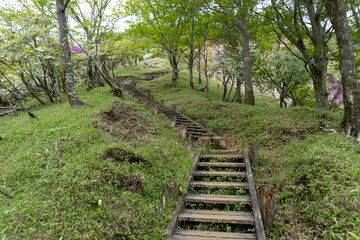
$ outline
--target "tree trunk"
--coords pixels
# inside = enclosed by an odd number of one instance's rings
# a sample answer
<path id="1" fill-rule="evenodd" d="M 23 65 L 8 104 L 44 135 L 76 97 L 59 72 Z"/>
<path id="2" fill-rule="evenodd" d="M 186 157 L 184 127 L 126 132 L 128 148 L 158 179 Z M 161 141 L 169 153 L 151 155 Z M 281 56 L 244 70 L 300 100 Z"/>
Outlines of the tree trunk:
<path id="1" fill-rule="evenodd" d="M 188 63 L 189 69 L 189 76 L 190 80 L 188 81 L 190 81 L 190 85 L 191 89 L 194 89 L 193 74 L 193 59 L 191 59 L 193 58 L 189 59 L 189 65 Z"/>
<path id="2" fill-rule="evenodd" d="M 326 10 L 335 31 L 337 42 L 339 49 L 341 78 L 343 87 L 344 109 L 344 114 L 342 126 L 348 136 L 353 135 L 357 137 L 357 141 L 360 141 L 360 85 L 355 64 L 353 44 L 352 34 L 347 17 L 347 12 L 344 0 L 323 0 Z"/>
<path id="3" fill-rule="evenodd" d="M 179 77 L 178 63 L 177 60 L 176 55 L 172 55 L 172 53 L 169 58 L 170 64 L 172 68 L 172 82 L 176 84 L 177 84 L 177 81 Z"/>
<path id="4" fill-rule="evenodd" d="M 349 2 L 350 4 L 351 10 L 353 14 L 358 30 L 360 31 L 360 22 L 359 17 L 354 5 L 354 0 L 350 0 Z"/>
<path id="5" fill-rule="evenodd" d="M 60 43 L 63 56 L 66 73 L 66 90 L 69 101 L 71 106 L 75 107 L 79 107 L 85 105 L 79 98 L 76 91 L 74 84 L 74 76 L 73 72 L 72 63 L 68 38 L 67 22 L 65 12 L 69 0 L 65 4 L 63 0 L 56 0 L 57 14 L 59 27 L 60 39 Z"/>
<path id="6" fill-rule="evenodd" d="M 207 65 L 208 61 L 208 52 L 205 48 L 204 57 L 204 71 L 206 79 L 206 96 L 209 97 L 209 82 L 208 69 Z"/>
<path id="7" fill-rule="evenodd" d="M 199 49 L 198 62 L 198 70 L 199 78 L 198 81 L 200 85 L 202 83 L 201 74 L 201 52 L 200 54 L 201 49 Z"/>
<path id="8" fill-rule="evenodd" d="M 243 28 L 241 29 L 242 39 L 242 43 L 243 65 L 245 88 L 245 94 L 244 103 L 250 105 L 255 105 L 255 101 L 253 89 L 252 76 L 251 62 L 250 47 L 250 43 L 249 45 L 250 40 L 248 31 L 247 16 L 247 11 L 248 11 L 246 6 L 243 7 L 247 9 L 245 9 L 241 17 L 241 21 L 243 25 Z"/>
<path id="9" fill-rule="evenodd" d="M 58 77 L 57 70 L 55 60 L 52 58 L 50 61 L 51 65 L 52 73 L 54 81 L 54 89 L 56 101 L 59 105 L 61 103 L 60 92 L 59 75 Z M 45 13 L 43 13 L 44 26 L 46 34 L 47 34 L 47 39 L 49 47 L 50 48 L 55 50 L 55 48 L 49 36 L 50 36 L 47 29 L 47 19 Z"/>

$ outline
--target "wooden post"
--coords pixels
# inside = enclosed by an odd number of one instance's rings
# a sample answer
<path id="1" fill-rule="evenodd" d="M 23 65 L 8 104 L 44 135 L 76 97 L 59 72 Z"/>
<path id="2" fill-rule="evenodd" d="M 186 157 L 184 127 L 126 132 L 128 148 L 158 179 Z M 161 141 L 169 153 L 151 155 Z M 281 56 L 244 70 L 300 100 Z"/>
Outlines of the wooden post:
<path id="1" fill-rule="evenodd" d="M 163 98 L 160 102 L 161 106 L 165 106 Z"/>
<path id="2" fill-rule="evenodd" d="M 274 197 L 275 193 L 274 192 L 274 186 L 270 185 L 263 185 L 260 187 L 259 200 L 260 209 L 265 228 L 268 229 L 272 228 L 275 214 L 274 202 L 275 204 Z"/>
<path id="3" fill-rule="evenodd" d="M 135 88 L 136 86 L 136 81 L 134 80 L 132 80 L 131 83 Z"/>
<path id="4" fill-rule="evenodd" d="M 190 133 L 188 133 L 188 141 L 191 142 L 193 141 L 193 135 Z"/>
<path id="5" fill-rule="evenodd" d="M 252 167 L 259 167 L 259 147 L 257 142 L 253 142 L 250 146 L 249 153 L 249 157 L 251 164 Z"/>
<path id="6" fill-rule="evenodd" d="M 181 110 L 181 114 L 185 115 L 185 108 L 182 108 Z"/>
<path id="7" fill-rule="evenodd" d="M 200 137 L 198 140 L 199 144 L 206 148 L 210 147 L 211 143 L 211 138 L 209 137 Z"/>
<path id="8" fill-rule="evenodd" d="M 215 130 L 215 132 L 217 135 L 222 137 L 223 135 L 223 127 L 216 127 Z"/>
<path id="9" fill-rule="evenodd" d="M 176 111 L 176 104 L 172 104 L 172 110 Z"/>
<path id="10" fill-rule="evenodd" d="M 143 87 L 141 85 L 140 90 L 142 93 L 143 91 Z"/>
<path id="11" fill-rule="evenodd" d="M 226 149 L 227 147 L 226 141 L 224 137 L 212 137 L 212 139 L 215 145 L 215 149 Z"/>
<path id="12" fill-rule="evenodd" d="M 187 135 L 187 127 L 184 123 L 183 125 L 182 123 L 180 131 L 181 135 L 182 138 L 185 139 L 186 139 Z"/>
<path id="13" fill-rule="evenodd" d="M 204 119 L 202 119 L 200 123 L 205 129 L 206 127 L 207 123 L 206 125 L 206 120 Z"/>
<path id="14" fill-rule="evenodd" d="M 177 119 L 176 115 L 175 117 L 174 115 L 171 119 L 171 124 L 170 122 L 171 127 L 176 127 Z"/>
<path id="15" fill-rule="evenodd" d="M 154 111 L 155 114 L 159 114 L 160 112 L 159 106 L 157 104 Z"/>

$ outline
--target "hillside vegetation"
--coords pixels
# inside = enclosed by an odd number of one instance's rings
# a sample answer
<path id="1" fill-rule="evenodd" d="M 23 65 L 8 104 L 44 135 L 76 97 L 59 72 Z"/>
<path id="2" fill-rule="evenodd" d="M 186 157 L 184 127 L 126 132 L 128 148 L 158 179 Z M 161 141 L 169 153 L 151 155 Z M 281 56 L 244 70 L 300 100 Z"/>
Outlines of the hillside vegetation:
<path id="1" fill-rule="evenodd" d="M 33 112 L 39 118 L 34 120 L 22 113 L 18 116 L 8 116 L 1 119 L 0 129 L 3 139 L 0 143 L 1 167 L 0 197 L 1 201 L 0 218 L 1 239 L 47 239 L 51 238 L 76 239 L 161 239 L 175 205 L 175 198 L 163 198 L 166 181 L 172 180 L 180 183 L 181 193 L 194 155 L 188 151 L 177 130 L 169 128 L 169 122 L 127 95 L 122 100 L 111 96 L 109 88 L 97 88 L 87 93 L 82 85 L 78 89 L 80 98 L 88 105 L 83 108 L 71 108 L 67 103 L 37 107 Z M 276 191 L 276 216 L 274 229 L 267 230 L 267 235 L 275 239 L 357 239 L 360 234 L 360 189 L 358 183 L 360 179 L 360 146 L 341 133 L 324 132 L 329 124 L 338 125 L 341 120 L 341 113 L 304 107 L 278 108 L 278 101 L 270 96 L 255 94 L 256 106 L 221 102 L 222 88 L 217 82 L 211 80 L 209 97 L 202 91 L 203 85 L 196 84 L 196 91 L 188 88 L 188 71 L 182 71 L 176 88 L 171 81 L 171 74 L 151 81 L 137 81 L 138 86 L 151 90 L 157 100 L 164 99 L 167 105 L 176 104 L 178 108 L 186 108 L 186 114 L 197 121 L 205 118 L 210 129 L 223 125 L 225 134 L 231 143 L 246 147 L 254 141 L 260 142 L 261 166 L 256 172 L 256 185 L 273 184 Z M 152 71 L 149 67 L 141 66 L 141 72 Z M 123 68 L 119 70 L 119 74 L 127 75 Z M 136 74 L 136 66 L 129 69 Z"/>
<path id="2" fill-rule="evenodd" d="M 185 144 L 181 141 L 178 131 L 171 129 L 168 122 L 162 117 L 156 115 L 144 105 L 138 103 L 127 96 L 120 100 L 110 95 L 110 88 L 97 88 L 87 93 L 82 85 L 78 90 L 81 98 L 88 106 L 81 108 L 71 108 L 68 103 L 48 105 L 36 108 L 33 112 L 39 118 L 34 120 L 24 113 L 14 116 L 1 117 L 0 132 L 3 139 L 0 143 L 0 239 L 160 239 L 175 205 L 175 198 L 163 198 L 166 181 L 175 181 L 183 185 L 188 176 L 188 170 L 192 164 L 193 154 L 188 151 Z"/>
<path id="3" fill-rule="evenodd" d="M 181 72 L 177 88 L 171 83 L 170 75 L 151 81 L 142 81 L 138 85 L 151 90 L 157 100 L 164 99 L 166 104 L 175 104 L 180 108 L 185 108 L 187 115 L 196 120 L 207 119 L 209 129 L 218 126 L 224 126 L 224 134 L 241 145 L 243 141 L 246 146 L 255 141 L 260 143 L 261 167 L 256 170 L 256 180 L 258 187 L 262 184 L 271 184 L 275 186 L 276 194 L 276 216 L 274 229 L 268 230 L 267 234 L 275 239 L 360 239 L 360 189 L 359 185 L 360 175 L 360 146 L 340 132 L 335 133 L 323 131 L 330 125 L 339 125 L 341 118 L 341 113 L 305 107 L 299 107 L 279 108 L 277 100 L 271 97 L 259 94 L 255 95 L 256 106 L 233 103 L 225 103 L 221 102 L 222 89 L 217 82 L 211 81 L 209 99 L 204 92 L 191 90 L 188 86 L 188 72 Z M 202 89 L 203 85 L 196 84 L 196 89 Z"/>

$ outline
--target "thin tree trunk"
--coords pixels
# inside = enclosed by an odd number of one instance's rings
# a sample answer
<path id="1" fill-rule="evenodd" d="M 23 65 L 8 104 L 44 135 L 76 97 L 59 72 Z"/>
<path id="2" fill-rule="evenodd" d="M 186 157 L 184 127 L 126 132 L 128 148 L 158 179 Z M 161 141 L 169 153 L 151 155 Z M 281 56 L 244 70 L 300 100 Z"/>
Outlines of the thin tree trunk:
<path id="1" fill-rule="evenodd" d="M 20 72 L 19 74 L 22 81 L 26 87 L 27 89 L 34 98 L 38 100 L 41 104 L 46 105 L 46 103 L 38 96 L 37 95 L 35 91 L 32 87 L 30 83 L 25 79 L 25 76 L 23 72 Z"/>
<path id="2" fill-rule="evenodd" d="M 206 80 L 206 96 L 209 97 L 209 82 L 208 69 L 207 65 L 208 59 L 208 52 L 205 48 L 204 60 L 204 64 L 205 64 L 204 68 Z"/>
<path id="3" fill-rule="evenodd" d="M 247 11 L 248 11 L 246 6 L 243 7 L 247 9 L 245 9 L 241 17 L 241 21 L 243 25 L 243 28 L 241 29 L 242 37 L 242 43 L 243 63 L 244 67 L 243 70 L 244 74 L 245 90 L 245 94 L 244 103 L 250 105 L 255 105 L 255 101 L 253 89 L 252 76 L 251 62 L 250 47 L 250 43 L 249 45 L 250 40 L 248 31 L 247 16 Z"/>
<path id="4" fill-rule="evenodd" d="M 231 93 L 233 89 L 234 83 L 235 85 L 235 81 L 233 79 L 230 90 L 229 91 L 228 97 L 226 98 L 225 102 L 229 102 L 230 96 L 231 98 Z"/>
<path id="5" fill-rule="evenodd" d="M 76 91 L 74 84 L 74 76 L 71 57 L 70 49 L 68 39 L 68 35 L 67 22 L 65 12 L 67 5 L 70 0 L 66 0 L 66 2 L 63 0 L 56 0 L 57 13 L 59 28 L 61 49 L 63 54 L 64 63 L 66 71 L 66 90 L 69 101 L 71 106 L 75 107 L 79 107 L 85 105 L 79 98 Z"/>
<path id="6" fill-rule="evenodd" d="M 50 61 L 52 70 L 52 74 L 54 79 L 54 89 L 56 101 L 59 105 L 61 103 L 60 92 L 59 75 L 58 77 L 57 70 L 55 60 L 52 58 Z M 44 26 L 47 37 L 47 40 L 50 48 L 55 50 L 55 48 L 49 36 L 50 34 L 48 33 L 47 26 L 47 19 L 45 13 L 43 13 Z"/>
<path id="7" fill-rule="evenodd" d="M 359 17 L 354 5 L 354 1 L 352 0 L 349 1 L 351 9 L 351 10 L 353 14 L 358 30 L 360 31 L 360 22 Z"/>
<path id="8" fill-rule="evenodd" d="M 199 79 L 198 80 L 200 85 L 202 83 L 201 74 L 201 52 L 200 54 L 201 48 L 199 48 L 198 63 L 198 69 Z"/>
<path id="9" fill-rule="evenodd" d="M 335 31 L 337 42 L 339 48 L 340 64 L 340 69 L 343 89 L 344 109 L 344 114 L 342 126 L 348 136 L 353 135 L 357 137 L 357 141 L 360 141 L 360 85 L 355 64 L 353 44 L 352 34 L 347 17 L 347 9 L 344 0 L 323 0 L 328 15 Z"/>
<path id="10" fill-rule="evenodd" d="M 188 63 L 189 69 L 189 76 L 190 80 L 188 81 L 190 81 L 190 85 L 191 89 L 194 89 L 193 74 L 193 60 L 192 56 L 189 60 L 189 65 Z"/>
<path id="11" fill-rule="evenodd" d="M 1 69 L 0 68 L 0 73 L 11 86 L 14 90 L 14 92 L 12 93 L 17 99 L 27 102 L 26 98 L 23 95 L 15 86 L 7 77 L 4 72 L 3 73 Z M 9 90 L 11 91 L 10 88 Z"/>

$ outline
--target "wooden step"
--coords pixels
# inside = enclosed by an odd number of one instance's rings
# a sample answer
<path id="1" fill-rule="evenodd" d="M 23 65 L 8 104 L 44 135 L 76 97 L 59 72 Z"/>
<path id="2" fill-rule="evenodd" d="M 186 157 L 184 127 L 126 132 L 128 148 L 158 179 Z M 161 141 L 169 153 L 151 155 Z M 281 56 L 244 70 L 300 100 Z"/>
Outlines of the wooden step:
<path id="1" fill-rule="evenodd" d="M 199 162 L 198 161 L 197 166 L 202 167 L 215 167 L 232 168 L 245 168 L 245 163 L 239 163 L 221 162 Z"/>
<path id="2" fill-rule="evenodd" d="M 193 181 L 189 183 L 189 187 L 195 187 L 214 188 L 229 188 L 231 187 L 237 189 L 244 188 L 248 188 L 248 184 L 245 182 L 221 182 L 203 181 Z"/>
<path id="3" fill-rule="evenodd" d="M 209 159 L 224 158 L 229 158 L 233 159 L 236 158 L 234 159 L 244 158 L 244 156 L 243 155 L 233 154 L 229 154 L 225 155 L 202 155 L 201 158 L 204 159 Z"/>
<path id="4" fill-rule="evenodd" d="M 250 202 L 251 201 L 250 196 L 246 195 L 225 195 L 205 194 L 187 194 L 185 197 L 184 202 L 201 203 L 222 204 L 232 204 L 236 203 L 245 204 Z"/>
<path id="5" fill-rule="evenodd" d="M 256 239 L 256 235 L 252 233 L 240 233 L 222 232 L 218 232 L 212 231 L 214 232 L 207 231 L 185 230 L 177 230 L 171 239 L 175 240 L 179 239 L 180 240 L 246 240 L 244 239 L 250 240 L 254 240 Z"/>
<path id="6" fill-rule="evenodd" d="M 214 153 L 214 155 L 219 154 L 235 154 L 239 153 L 239 150 L 222 150 L 218 149 L 220 150 L 211 150 L 212 153 Z"/>
<path id="7" fill-rule="evenodd" d="M 226 211 L 206 210 L 199 210 L 187 209 L 183 209 L 178 216 L 178 221 L 204 222 L 224 223 L 233 224 L 244 224 L 253 225 L 255 224 L 255 220 L 252 212 L 247 212 Z"/>
<path id="8" fill-rule="evenodd" d="M 238 178 L 247 177 L 246 172 L 239 172 L 221 171 L 195 171 L 194 173 L 193 171 L 193 176 L 206 176 L 223 177 L 240 177 Z"/>

